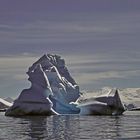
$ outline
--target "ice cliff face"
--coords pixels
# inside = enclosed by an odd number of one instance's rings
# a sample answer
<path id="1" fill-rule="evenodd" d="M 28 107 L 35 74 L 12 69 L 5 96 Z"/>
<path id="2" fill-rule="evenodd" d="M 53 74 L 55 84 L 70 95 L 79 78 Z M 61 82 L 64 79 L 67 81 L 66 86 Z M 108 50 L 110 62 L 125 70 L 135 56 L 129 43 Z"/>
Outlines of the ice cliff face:
<path id="1" fill-rule="evenodd" d="M 33 114 L 40 115 L 57 114 L 56 112 L 64 114 L 72 111 L 74 106 L 69 104 L 70 102 L 74 102 L 78 99 L 79 95 L 79 87 L 71 76 L 67 69 L 65 65 L 65 60 L 60 57 L 61 56 L 48 54 L 43 56 L 37 61 L 29 68 L 27 73 L 29 77 L 29 79 L 28 79 L 31 83 L 31 87 L 28 89 L 24 89 L 21 93 L 19 97 L 15 101 L 12 107 L 11 107 L 7 110 L 6 115 L 35 115 Z"/>
<path id="2" fill-rule="evenodd" d="M 31 76 L 32 71 L 39 65 L 40 65 L 42 69 L 45 74 L 45 78 L 46 76 L 48 80 L 48 86 L 52 92 L 54 97 L 57 99 L 61 100 L 62 102 L 69 103 L 76 100 L 79 96 L 79 87 L 74 80 L 70 74 L 66 66 L 65 65 L 65 60 L 60 57 L 61 56 L 48 54 L 43 56 L 30 67 L 27 73 L 29 75 L 29 79 L 32 83 L 37 80 Z"/>
<path id="3" fill-rule="evenodd" d="M 34 71 L 28 71 L 29 79 L 30 82 L 31 80 L 31 87 L 28 89 L 24 89 L 19 96 L 14 102 L 13 106 L 12 106 L 6 111 L 5 115 L 9 116 L 13 116 L 30 115 L 48 115 L 57 114 L 52 108 L 53 104 L 52 103 L 48 97 L 53 94 L 50 87 L 48 79 L 42 68 L 40 64 L 39 64 L 32 70 Z"/>

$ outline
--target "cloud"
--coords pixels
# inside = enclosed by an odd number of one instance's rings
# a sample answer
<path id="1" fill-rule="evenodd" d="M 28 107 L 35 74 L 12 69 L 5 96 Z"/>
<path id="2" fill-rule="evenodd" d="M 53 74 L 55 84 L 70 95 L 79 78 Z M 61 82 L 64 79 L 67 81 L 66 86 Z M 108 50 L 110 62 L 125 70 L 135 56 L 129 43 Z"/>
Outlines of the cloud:
<path id="1" fill-rule="evenodd" d="M 101 86 L 128 87 L 139 87 L 138 82 L 138 78 L 140 75 L 140 61 L 139 63 L 140 56 L 139 52 L 135 53 L 136 52 L 132 52 L 126 53 L 128 52 L 120 53 L 116 52 L 116 53 L 107 54 L 103 53 L 98 53 L 94 55 L 89 55 L 85 54 L 68 57 L 68 55 L 66 58 L 68 63 L 67 64 L 70 71 L 72 75 L 80 86 L 83 89 L 88 87 L 89 89 L 103 87 Z"/>
<path id="2" fill-rule="evenodd" d="M 121 50 L 125 49 L 134 50 L 130 48 L 133 47 L 139 49 L 139 35 L 140 37 L 139 28 L 140 19 L 139 21 L 140 14 L 139 16 L 139 11 L 135 11 L 128 13 L 122 12 L 121 14 L 112 12 L 112 14 L 102 13 L 84 13 L 84 15 L 76 13 L 75 15 L 71 14 L 67 15 L 60 15 L 59 19 L 55 17 L 50 17 L 49 13 L 46 13 L 46 18 L 41 18 L 37 20 L 26 21 L 26 20 L 19 24 L 16 18 L 15 23 L 11 22 L 6 22 L 5 24 L 1 23 L 0 26 L 0 39 L 1 45 L 0 50 L 1 54 L 3 53 L 7 53 L 7 49 L 11 53 L 17 53 L 30 52 L 34 53 L 38 52 L 42 52 L 45 50 L 57 52 L 64 52 L 66 53 L 74 51 L 81 52 L 81 53 L 85 51 L 90 53 L 94 53 L 94 51 L 101 50 L 107 53 L 114 50 L 123 49 Z"/>
<path id="3" fill-rule="evenodd" d="M 8 56 L 10 57 L 0 57 L 0 79 L 3 79 L 0 82 L 1 83 L 0 86 L 2 87 L 3 85 L 10 84 L 12 85 L 13 83 L 13 81 L 18 83 L 19 79 L 21 81 L 27 80 L 26 72 L 29 66 L 33 64 L 32 63 L 36 60 L 36 57 L 30 57 L 24 56 L 26 57 L 20 56 L 10 56 L 12 57 Z"/>
<path id="4" fill-rule="evenodd" d="M 79 84 L 84 88 L 89 84 L 92 88 L 101 86 L 110 82 L 115 85 L 116 79 L 119 86 L 123 86 L 138 85 L 140 72 L 139 73 L 140 65 L 140 51 L 139 42 L 140 34 L 139 30 L 140 24 L 140 11 L 135 1 L 130 7 L 130 3 L 126 4 L 125 2 L 120 5 L 120 1 L 110 3 L 106 3 L 101 6 L 100 2 L 91 5 L 87 2 L 82 1 L 82 6 L 77 2 L 74 6 L 75 1 L 69 4 L 65 2 L 63 7 L 59 2 L 53 7 L 54 3 L 47 3 L 47 9 L 43 4 L 44 9 L 40 9 L 42 5 L 32 5 L 32 3 L 28 3 L 29 8 L 24 6 L 27 5 L 23 2 L 19 7 L 15 7 L 15 3 L 9 4 L 9 9 L 0 5 L 0 22 L 0 74 L 0 79 L 1 77 L 0 85 L 4 93 L 7 90 L 3 88 L 6 84 L 12 88 L 25 85 L 26 81 L 24 77 L 28 67 L 41 55 L 47 52 L 52 53 L 59 54 L 66 59 L 66 63 L 71 73 Z M 126 80 L 130 77 L 129 84 Z M 132 84 L 130 81 L 134 79 Z M 93 4 L 93 1 L 89 2 Z"/>
<path id="5" fill-rule="evenodd" d="M 79 81 L 79 84 L 82 84 L 94 82 L 100 80 L 105 79 L 107 80 L 115 78 L 114 79 L 114 80 L 118 78 L 119 79 L 124 79 L 126 78 L 140 75 L 140 70 L 136 70 L 132 71 L 110 71 L 104 72 L 88 73 L 84 72 L 86 73 L 80 73 L 79 75 L 75 74 L 76 79 Z"/>
<path id="6" fill-rule="evenodd" d="M 93 55 L 81 54 L 83 55 L 77 54 L 78 55 L 72 54 L 61 56 L 66 60 L 66 64 L 71 74 L 77 82 L 81 88 L 82 90 L 87 88 L 90 89 L 96 88 L 100 88 L 103 86 L 112 86 L 116 87 L 116 80 L 118 84 L 117 87 L 126 87 L 126 83 L 127 81 L 127 85 L 131 86 L 132 85 L 138 86 L 138 82 L 128 83 L 128 78 L 130 82 L 131 80 L 129 79 L 137 79 L 137 76 L 138 78 L 140 74 L 139 55 L 138 51 L 134 58 L 133 54 L 133 59 L 125 57 L 120 55 L 120 57 L 116 58 L 118 54 L 107 55 L 102 53 L 100 55 L 100 53 Z M 21 56 L 14 56 L 0 57 L 0 79 L 4 79 L 0 81 L 0 88 L 5 92 L 9 92 L 9 88 L 12 88 L 12 92 L 16 94 L 18 88 L 18 91 L 23 89 L 23 87 L 27 88 L 29 87 L 29 83 L 27 80 L 28 76 L 26 74 L 28 67 L 32 65 L 32 63 L 36 61 L 40 56 L 35 56 L 28 53 L 25 53 Z M 123 61 L 120 60 L 124 57 Z M 124 83 L 121 82 L 124 81 Z"/>

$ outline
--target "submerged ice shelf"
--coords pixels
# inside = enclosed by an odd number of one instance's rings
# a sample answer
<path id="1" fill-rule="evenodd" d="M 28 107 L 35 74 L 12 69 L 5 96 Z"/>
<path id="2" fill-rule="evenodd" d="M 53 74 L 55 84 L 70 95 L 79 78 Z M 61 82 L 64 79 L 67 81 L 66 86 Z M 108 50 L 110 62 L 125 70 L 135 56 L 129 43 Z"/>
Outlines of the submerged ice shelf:
<path id="1" fill-rule="evenodd" d="M 119 115 L 123 113 L 125 109 L 122 103 L 119 95 L 118 90 L 112 91 L 106 96 L 101 96 L 96 98 L 91 102 L 86 101 L 82 100 L 80 102 L 80 93 L 78 84 L 75 81 L 70 74 L 65 64 L 65 61 L 60 56 L 56 55 L 49 54 L 45 54 L 29 68 L 27 73 L 29 77 L 29 79 L 28 79 L 31 83 L 31 87 L 28 89 L 24 89 L 19 96 L 14 102 L 12 106 L 6 111 L 5 115 L 9 116 L 26 115 L 37 115 L 70 114 L 74 114 L 97 115 Z"/>

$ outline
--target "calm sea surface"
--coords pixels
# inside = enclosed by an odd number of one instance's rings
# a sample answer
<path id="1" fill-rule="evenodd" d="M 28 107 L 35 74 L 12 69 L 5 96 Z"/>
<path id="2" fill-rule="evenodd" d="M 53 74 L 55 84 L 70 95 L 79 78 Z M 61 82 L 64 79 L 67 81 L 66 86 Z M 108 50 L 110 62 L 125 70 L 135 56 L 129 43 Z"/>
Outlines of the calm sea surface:
<path id="1" fill-rule="evenodd" d="M 114 116 L 90 116 L 68 115 L 62 115 L 58 116 L 42 117 L 38 116 L 34 117 L 20 117 L 22 118 L 8 117 L 4 116 L 4 113 L 0 113 L 0 140 L 54 140 L 77 140 L 81 139 L 86 140 L 102 140 L 104 139 L 109 140 L 113 139 L 118 140 L 131 140 L 138 139 L 140 140 L 140 112 L 125 112 L 124 115 L 116 117 Z"/>

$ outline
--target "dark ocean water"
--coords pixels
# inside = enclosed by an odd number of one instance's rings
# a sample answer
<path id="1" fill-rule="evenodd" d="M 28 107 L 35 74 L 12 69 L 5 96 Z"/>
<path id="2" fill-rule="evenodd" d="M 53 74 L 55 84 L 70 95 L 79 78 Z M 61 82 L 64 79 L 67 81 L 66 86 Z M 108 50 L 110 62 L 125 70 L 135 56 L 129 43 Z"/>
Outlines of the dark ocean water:
<path id="1" fill-rule="evenodd" d="M 89 116 L 69 115 L 51 116 L 47 117 L 39 116 L 33 116 L 17 118 L 13 117 L 8 117 L 4 116 L 4 113 L 0 113 L 0 140 L 81 140 L 79 139 L 86 140 L 113 140 L 111 139 L 118 140 L 131 140 L 138 139 L 140 140 L 140 112 L 127 112 L 123 114 L 125 115 L 119 116 Z"/>

